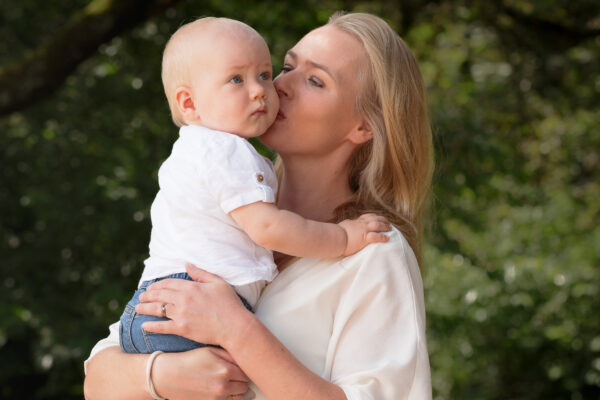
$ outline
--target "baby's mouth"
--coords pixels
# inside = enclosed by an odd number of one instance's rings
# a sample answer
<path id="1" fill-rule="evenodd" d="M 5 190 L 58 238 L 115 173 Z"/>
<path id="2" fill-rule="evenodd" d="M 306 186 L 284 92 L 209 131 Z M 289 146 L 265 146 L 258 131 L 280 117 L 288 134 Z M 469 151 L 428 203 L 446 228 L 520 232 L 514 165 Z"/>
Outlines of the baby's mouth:
<path id="1" fill-rule="evenodd" d="M 266 113 L 267 112 L 267 108 L 264 106 L 262 106 L 258 108 L 250 115 L 261 115 Z"/>

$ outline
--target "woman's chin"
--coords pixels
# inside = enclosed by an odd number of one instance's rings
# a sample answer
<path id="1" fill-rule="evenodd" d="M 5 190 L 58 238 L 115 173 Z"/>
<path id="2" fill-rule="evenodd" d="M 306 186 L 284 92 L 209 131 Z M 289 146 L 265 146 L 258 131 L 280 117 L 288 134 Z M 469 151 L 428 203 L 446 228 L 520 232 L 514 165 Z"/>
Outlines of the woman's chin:
<path id="1" fill-rule="evenodd" d="M 276 146 L 277 138 L 281 133 L 278 126 L 278 121 L 276 120 L 258 139 L 265 145 L 277 151 L 273 146 Z"/>

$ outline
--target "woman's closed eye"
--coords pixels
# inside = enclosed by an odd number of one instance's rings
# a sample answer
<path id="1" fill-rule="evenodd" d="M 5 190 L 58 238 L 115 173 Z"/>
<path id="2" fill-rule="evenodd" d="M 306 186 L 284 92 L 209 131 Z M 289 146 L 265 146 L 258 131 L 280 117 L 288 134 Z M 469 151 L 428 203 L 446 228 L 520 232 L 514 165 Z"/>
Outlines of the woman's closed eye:
<path id="1" fill-rule="evenodd" d="M 324 85 L 322 81 L 318 78 L 314 76 L 310 76 L 308 80 L 311 85 L 321 88 L 325 86 Z"/>
<path id="2" fill-rule="evenodd" d="M 323 81 L 317 77 L 313 75 L 310 75 L 308 79 L 309 84 L 316 87 L 322 88 L 325 86 Z M 284 74 L 289 72 L 293 70 L 294 66 L 288 63 L 284 63 L 284 64 L 281 70 L 281 74 Z"/>

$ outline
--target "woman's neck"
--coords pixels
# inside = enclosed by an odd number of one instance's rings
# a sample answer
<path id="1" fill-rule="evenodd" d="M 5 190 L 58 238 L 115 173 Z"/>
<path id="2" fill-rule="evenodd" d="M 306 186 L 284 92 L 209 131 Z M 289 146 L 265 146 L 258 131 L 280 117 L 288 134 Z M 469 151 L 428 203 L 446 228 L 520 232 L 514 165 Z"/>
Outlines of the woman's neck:
<path id="1" fill-rule="evenodd" d="M 352 196 L 348 183 L 348 172 L 346 166 L 342 163 L 331 160 L 298 158 L 290 157 L 284 160 L 284 175 L 278 191 L 278 207 L 294 212 L 306 218 L 321 221 L 328 221 L 334 217 L 334 210 L 340 205 L 350 200 Z"/>

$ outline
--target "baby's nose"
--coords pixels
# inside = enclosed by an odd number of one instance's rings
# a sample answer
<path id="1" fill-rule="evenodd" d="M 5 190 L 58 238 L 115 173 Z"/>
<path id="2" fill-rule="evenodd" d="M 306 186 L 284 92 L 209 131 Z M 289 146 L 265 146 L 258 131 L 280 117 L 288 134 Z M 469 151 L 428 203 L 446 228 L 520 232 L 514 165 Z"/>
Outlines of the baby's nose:
<path id="1" fill-rule="evenodd" d="M 265 89 L 262 84 L 255 83 L 251 89 L 250 94 L 252 100 L 254 100 L 267 97 L 267 94 Z"/>

